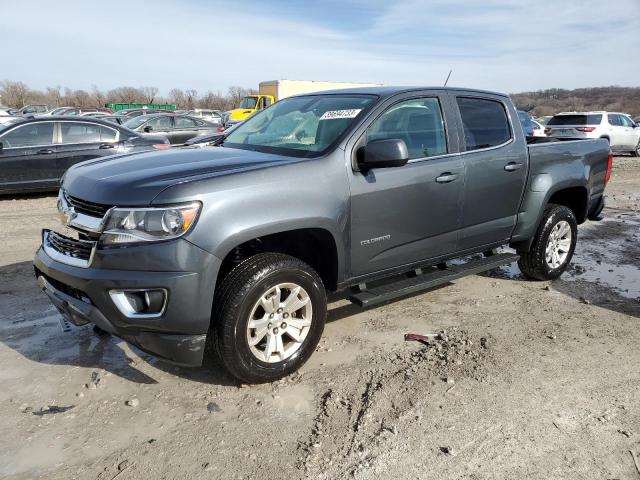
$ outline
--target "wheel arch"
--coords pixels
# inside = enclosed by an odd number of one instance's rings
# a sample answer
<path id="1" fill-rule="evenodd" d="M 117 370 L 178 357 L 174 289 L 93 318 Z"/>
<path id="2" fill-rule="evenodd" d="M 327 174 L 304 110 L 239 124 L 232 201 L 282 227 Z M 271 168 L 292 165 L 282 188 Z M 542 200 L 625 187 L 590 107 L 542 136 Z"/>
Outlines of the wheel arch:
<path id="1" fill-rule="evenodd" d="M 216 252 L 216 256 L 223 261 L 215 284 L 220 285 L 222 279 L 228 272 L 245 259 L 257 253 L 269 252 L 284 253 L 300 259 L 311 266 L 318 273 L 327 289 L 336 290 L 344 271 L 343 251 L 339 247 L 340 243 L 335 233 L 326 227 L 312 226 L 298 226 L 294 228 L 283 228 L 255 230 L 248 230 L 234 235 L 232 239 L 228 239 Z"/>
<path id="2" fill-rule="evenodd" d="M 567 182 L 555 186 L 546 191 L 543 196 L 539 195 L 536 202 L 537 215 L 534 222 L 527 231 L 525 238 L 510 242 L 510 246 L 521 252 L 528 252 L 534 240 L 535 234 L 538 229 L 543 217 L 545 209 L 549 204 L 556 204 L 565 206 L 573 211 L 578 224 L 584 223 L 587 217 L 589 199 L 587 187 L 583 183 L 575 182 Z"/>

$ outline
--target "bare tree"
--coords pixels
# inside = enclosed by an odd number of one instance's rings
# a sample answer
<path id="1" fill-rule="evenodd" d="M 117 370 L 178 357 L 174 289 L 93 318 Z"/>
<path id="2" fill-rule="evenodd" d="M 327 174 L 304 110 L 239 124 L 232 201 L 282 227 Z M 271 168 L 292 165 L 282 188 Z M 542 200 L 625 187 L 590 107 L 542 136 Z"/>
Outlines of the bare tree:
<path id="1" fill-rule="evenodd" d="M 141 102 L 144 98 L 144 94 L 138 89 L 134 87 L 125 86 L 123 87 L 119 87 L 109 91 L 107 95 L 112 101 L 122 103 L 130 103 Z"/>
<path id="2" fill-rule="evenodd" d="M 0 84 L 0 97 L 5 104 L 10 107 L 19 108 L 25 106 L 28 102 L 30 94 L 29 88 L 22 82 L 17 82 L 6 80 Z"/>
<path id="3" fill-rule="evenodd" d="M 95 85 L 93 85 L 91 94 L 93 102 L 96 106 L 101 107 L 105 106 L 107 102 L 107 98 L 103 92 Z"/>
<path id="4" fill-rule="evenodd" d="M 239 105 L 243 97 L 258 93 L 254 90 L 238 86 L 231 86 L 228 90 L 228 96 L 233 104 L 233 108 L 237 108 Z"/>
<path id="5" fill-rule="evenodd" d="M 145 103 L 153 103 L 156 96 L 158 92 L 158 88 L 156 87 L 144 86 L 139 88 L 141 89 L 140 90 L 143 94 L 145 101 Z"/>
<path id="6" fill-rule="evenodd" d="M 60 85 L 55 87 L 47 87 L 45 94 L 45 103 L 51 107 L 56 106 L 60 106 L 62 97 Z"/>
<path id="7" fill-rule="evenodd" d="M 196 90 L 194 89 L 188 89 L 185 91 L 186 97 L 186 108 L 191 109 L 195 108 L 195 103 L 197 100 L 198 94 Z"/>
<path id="8" fill-rule="evenodd" d="M 169 101 L 174 104 L 181 108 L 185 107 L 186 101 L 186 97 L 184 92 L 181 89 L 175 88 L 169 91 Z"/>

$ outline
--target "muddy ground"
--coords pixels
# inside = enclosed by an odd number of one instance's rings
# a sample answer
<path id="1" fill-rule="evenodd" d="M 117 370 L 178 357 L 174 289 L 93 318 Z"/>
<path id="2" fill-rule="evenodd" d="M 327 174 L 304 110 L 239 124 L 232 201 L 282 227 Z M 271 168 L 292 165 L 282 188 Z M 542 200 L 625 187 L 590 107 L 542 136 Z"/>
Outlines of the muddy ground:
<path id="1" fill-rule="evenodd" d="M 577 251 L 570 271 L 560 281 L 532 283 L 521 278 L 515 265 L 459 280 L 453 284 L 364 312 L 337 297 L 330 305 L 329 322 L 317 352 L 299 374 L 272 385 L 241 387 L 214 365 L 196 369 L 178 368 L 162 363 L 112 337 L 96 335 L 88 326 L 63 332 L 57 314 L 36 287 L 31 262 L 42 228 L 56 223 L 54 196 L 0 200 L 0 478 L 95 479 L 274 478 L 355 479 L 640 479 L 633 457 L 640 457 L 640 160 L 621 156 L 616 161 L 604 221 L 580 226 Z M 428 346 L 402 339 L 406 332 L 431 333 L 443 331 L 443 337 Z"/>

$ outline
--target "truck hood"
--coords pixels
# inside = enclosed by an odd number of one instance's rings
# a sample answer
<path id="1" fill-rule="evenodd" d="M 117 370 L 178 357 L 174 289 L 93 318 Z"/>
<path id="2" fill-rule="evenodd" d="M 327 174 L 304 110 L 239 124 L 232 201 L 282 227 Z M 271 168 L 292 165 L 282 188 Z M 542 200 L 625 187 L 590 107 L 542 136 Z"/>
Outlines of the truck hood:
<path id="1" fill-rule="evenodd" d="M 189 148 L 164 151 L 120 155 L 87 161 L 71 167 L 64 176 L 63 187 L 70 195 L 92 202 L 108 205 L 131 206 L 147 205 L 165 188 L 181 183 L 265 168 L 276 165 L 298 162 L 300 158 L 295 158 L 246 150 L 221 147 Z"/>

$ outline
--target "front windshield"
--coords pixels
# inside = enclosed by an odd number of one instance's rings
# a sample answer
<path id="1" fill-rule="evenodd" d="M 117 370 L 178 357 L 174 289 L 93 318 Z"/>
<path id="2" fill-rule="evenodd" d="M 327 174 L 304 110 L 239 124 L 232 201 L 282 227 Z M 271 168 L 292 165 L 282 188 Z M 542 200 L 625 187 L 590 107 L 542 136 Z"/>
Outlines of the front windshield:
<path id="1" fill-rule="evenodd" d="M 241 102 L 239 108 L 242 109 L 255 109 L 256 107 L 257 101 L 257 97 L 244 97 Z"/>
<path id="2" fill-rule="evenodd" d="M 123 125 L 132 130 L 137 128 L 147 121 L 148 120 L 149 120 L 148 116 L 141 115 L 130 119 L 124 122 Z"/>
<path id="3" fill-rule="evenodd" d="M 376 98 L 371 95 L 328 95 L 321 95 L 286 98 L 245 121 L 226 137 L 223 145 L 235 148 L 240 148 L 294 156 L 308 157 L 317 155 L 332 146 L 350 126 L 358 115 Z"/>

